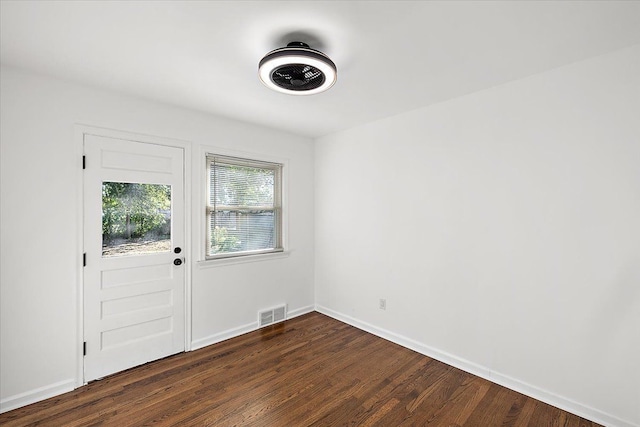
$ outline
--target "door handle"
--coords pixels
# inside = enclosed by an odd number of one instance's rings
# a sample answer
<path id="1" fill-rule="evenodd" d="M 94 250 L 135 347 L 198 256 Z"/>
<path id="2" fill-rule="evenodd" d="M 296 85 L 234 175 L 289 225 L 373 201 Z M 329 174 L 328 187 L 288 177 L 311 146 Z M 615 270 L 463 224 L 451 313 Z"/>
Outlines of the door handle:
<path id="1" fill-rule="evenodd" d="M 173 263 L 175 266 L 179 266 L 183 263 L 183 259 L 181 258 L 178 258 L 174 259 Z"/>

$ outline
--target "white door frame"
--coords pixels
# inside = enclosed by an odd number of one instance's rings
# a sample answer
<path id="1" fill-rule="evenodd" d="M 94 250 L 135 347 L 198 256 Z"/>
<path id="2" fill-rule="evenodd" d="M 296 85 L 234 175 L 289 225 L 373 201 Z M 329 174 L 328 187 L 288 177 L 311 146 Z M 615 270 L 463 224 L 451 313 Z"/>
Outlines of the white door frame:
<path id="1" fill-rule="evenodd" d="M 76 242 L 77 252 L 76 257 L 77 261 L 76 300 L 76 375 L 75 388 L 86 384 L 84 377 L 84 360 L 83 353 L 84 331 L 84 314 L 83 310 L 84 296 L 84 281 L 83 266 L 84 240 L 84 188 L 83 169 L 84 135 L 93 135 L 180 148 L 184 149 L 184 173 L 185 233 L 184 255 L 186 271 L 184 295 L 185 335 L 185 351 L 191 351 L 192 323 L 191 308 L 192 290 L 191 281 L 193 264 L 191 246 L 192 229 L 191 218 L 191 181 L 192 171 L 191 167 L 192 149 L 192 144 L 187 141 L 97 127 L 78 124 L 74 125 L 74 134 L 78 171 L 76 177 L 76 199 L 77 231 Z"/>

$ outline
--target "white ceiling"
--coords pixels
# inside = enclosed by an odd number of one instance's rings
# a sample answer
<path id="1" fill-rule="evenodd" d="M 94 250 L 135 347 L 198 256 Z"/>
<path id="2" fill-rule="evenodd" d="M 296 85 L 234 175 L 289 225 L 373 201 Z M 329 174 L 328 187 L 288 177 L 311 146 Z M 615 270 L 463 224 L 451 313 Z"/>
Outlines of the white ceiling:
<path id="1" fill-rule="evenodd" d="M 640 43 L 640 1 L 501 2 L 337 1 L 193 1 L 129 1 L 1 1 L 1 62 L 91 85 L 315 137 L 467 94 L 603 53 Z M 306 42 L 329 55 L 338 65 L 338 83 L 326 93 L 306 97 L 289 96 L 268 90 L 257 79 L 257 63 L 266 52 L 295 40 Z"/>

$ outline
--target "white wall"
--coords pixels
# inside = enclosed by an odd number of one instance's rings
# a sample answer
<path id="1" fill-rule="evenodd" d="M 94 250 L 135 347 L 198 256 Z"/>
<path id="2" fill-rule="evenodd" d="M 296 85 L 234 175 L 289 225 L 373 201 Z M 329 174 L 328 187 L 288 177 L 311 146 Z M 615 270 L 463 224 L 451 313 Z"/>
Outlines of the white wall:
<path id="1" fill-rule="evenodd" d="M 640 162 L 640 50 L 639 46 L 322 138 L 315 145 L 315 211 L 313 195 L 314 153 L 310 140 L 268 129 L 40 77 L 4 66 L 1 71 L 1 134 L 0 399 L 3 408 L 70 388 L 75 383 L 77 254 L 77 158 L 73 124 L 78 123 L 192 141 L 193 153 L 193 201 L 200 200 L 198 155 L 204 147 L 213 146 L 289 159 L 290 256 L 268 261 L 211 268 L 194 266 L 199 248 L 198 212 L 193 213 L 193 341 L 197 347 L 254 327 L 256 310 L 286 301 L 293 312 L 304 312 L 313 302 L 314 268 L 318 309 L 446 361 L 610 425 L 640 425 L 640 369 Z M 378 310 L 378 298 L 387 298 L 387 311 Z M 314 265 L 314 213 L 316 240 Z"/>
<path id="2" fill-rule="evenodd" d="M 316 302 L 320 310 L 445 361 L 583 415 L 613 425 L 640 425 L 640 108 L 640 45 L 430 107 L 402 114 L 322 138 L 316 144 Z M 386 312 L 378 309 L 378 298 L 387 298 Z"/>
<path id="3" fill-rule="evenodd" d="M 313 197 L 309 189 L 313 187 L 313 148 L 311 140 L 265 128 L 84 87 L 26 73 L 4 66 L 1 71 L 1 174 L 0 399 L 3 411 L 69 389 L 76 385 L 77 323 L 78 245 L 78 169 L 80 164 L 74 132 L 74 123 L 186 140 L 192 143 L 193 232 L 192 239 L 193 342 L 196 347 L 257 327 L 257 310 L 288 302 L 289 311 L 298 314 L 313 309 Z M 285 159 L 288 163 L 289 193 L 289 257 L 204 269 L 197 266 L 202 241 L 200 220 L 204 211 L 200 180 L 204 175 L 204 160 L 199 157 L 207 146 Z"/>

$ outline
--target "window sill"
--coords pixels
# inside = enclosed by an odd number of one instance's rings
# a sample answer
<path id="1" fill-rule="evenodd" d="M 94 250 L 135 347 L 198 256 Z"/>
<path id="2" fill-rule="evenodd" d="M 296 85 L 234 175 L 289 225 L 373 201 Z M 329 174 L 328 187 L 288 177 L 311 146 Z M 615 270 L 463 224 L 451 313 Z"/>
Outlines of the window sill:
<path id="1" fill-rule="evenodd" d="M 204 269 L 227 266 L 231 265 L 264 261 L 287 258 L 290 254 L 290 251 L 283 251 L 281 252 L 276 252 L 233 257 L 198 261 L 196 264 L 199 269 Z"/>

